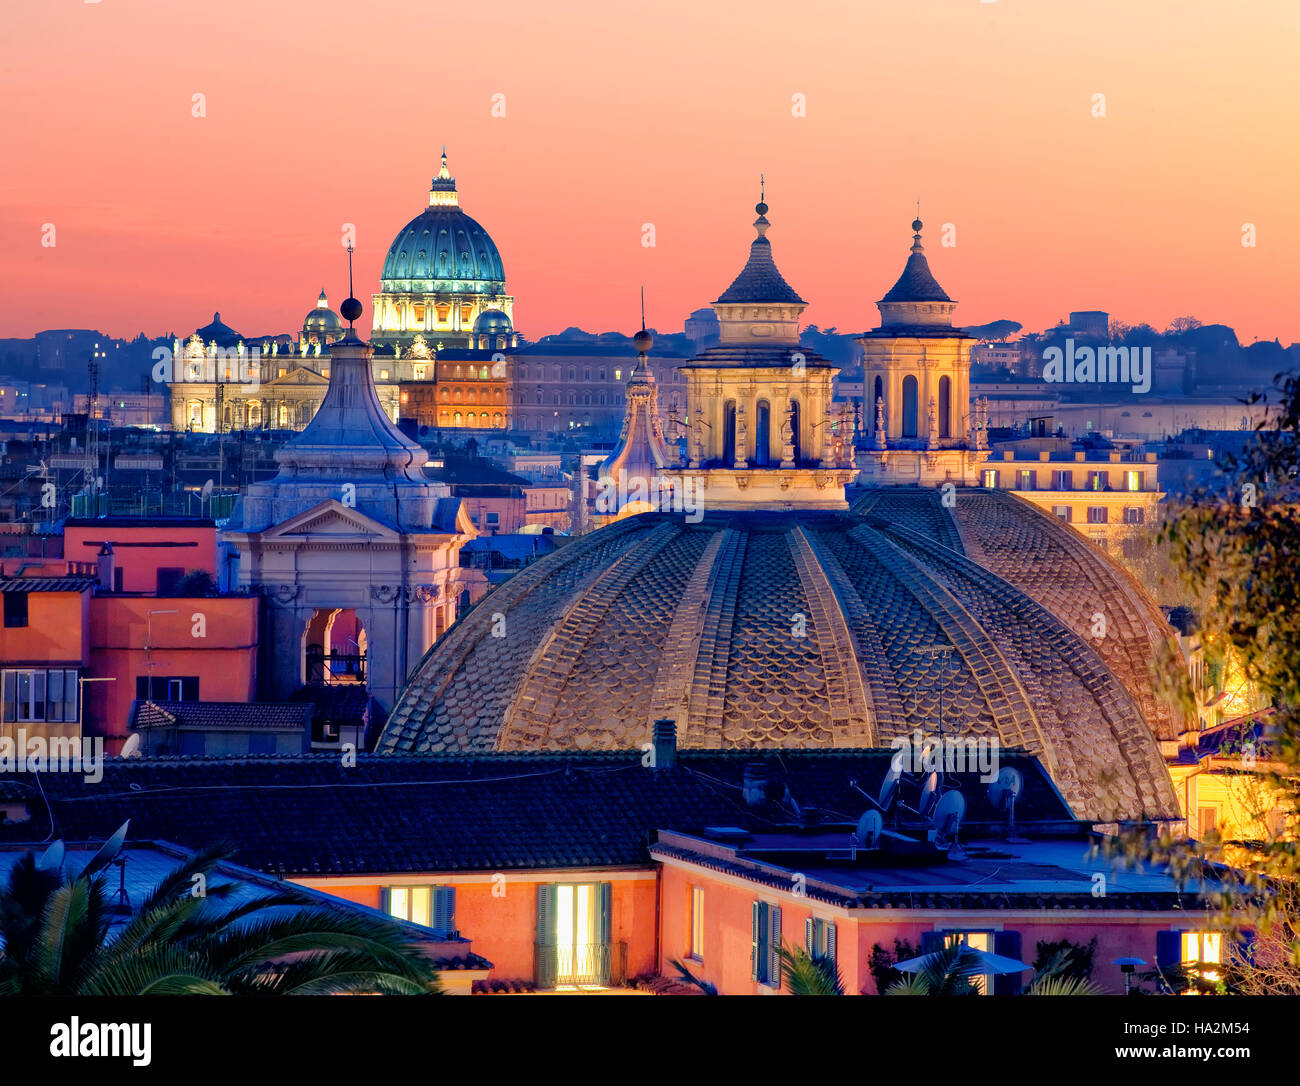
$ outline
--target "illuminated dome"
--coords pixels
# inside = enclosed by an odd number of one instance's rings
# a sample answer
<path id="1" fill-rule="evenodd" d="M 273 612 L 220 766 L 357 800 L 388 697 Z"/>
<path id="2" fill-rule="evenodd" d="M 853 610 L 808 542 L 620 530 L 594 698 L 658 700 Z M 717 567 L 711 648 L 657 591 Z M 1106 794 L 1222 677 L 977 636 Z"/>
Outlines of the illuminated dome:
<path id="1" fill-rule="evenodd" d="M 482 335 L 511 334 L 513 330 L 510 318 L 500 310 L 487 310 L 479 315 L 474 325 L 474 335 Z"/>
<path id="2" fill-rule="evenodd" d="M 460 208 L 454 179 L 449 175 L 445 152 L 440 171 L 431 184 L 429 206 L 400 231 L 387 252 L 381 275 L 381 292 L 439 292 L 502 294 L 505 290 L 505 275 L 502 259 L 495 243 L 485 229 Z"/>
<path id="3" fill-rule="evenodd" d="M 329 306 L 325 292 L 322 287 L 316 306 L 307 314 L 303 324 L 303 336 L 309 339 L 314 336 L 325 342 L 329 342 L 341 336 L 343 332 L 341 319 Z"/>
<path id="4" fill-rule="evenodd" d="M 538 560 L 496 589 L 428 652 L 386 724 L 378 750 L 395 753 L 635 749 L 648 740 L 656 717 L 675 719 L 681 745 L 694 748 L 879 747 L 920 727 L 934 735 L 941 699 L 945 734 L 982 738 L 1038 754 L 1078 816 L 1100 821 L 1179 814 L 1158 740 L 1175 738 L 1181 728 L 1172 710 L 1156 699 L 1148 668 L 1170 628 L 1140 586 L 1070 528 L 1011 494 L 979 488 L 958 489 L 955 508 L 945 508 L 936 488 L 892 487 L 864 491 L 848 511 L 726 511 L 707 506 L 698 524 L 675 512 L 651 512 L 616 521 Z M 1107 637 L 1095 639 L 1090 628 L 1098 609 L 1107 613 Z M 951 646 L 946 670 L 934 646 Z"/>

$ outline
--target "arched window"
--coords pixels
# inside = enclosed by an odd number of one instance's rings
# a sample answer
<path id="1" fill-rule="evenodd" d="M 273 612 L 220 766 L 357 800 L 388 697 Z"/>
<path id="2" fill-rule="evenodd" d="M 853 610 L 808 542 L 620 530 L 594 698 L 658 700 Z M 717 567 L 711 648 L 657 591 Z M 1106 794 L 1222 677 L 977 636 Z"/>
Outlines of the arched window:
<path id="1" fill-rule="evenodd" d="M 870 419 L 869 426 L 874 431 L 876 415 L 876 406 L 878 401 L 882 401 L 884 392 L 883 379 L 879 374 L 875 379 L 874 384 L 874 391 L 870 406 Z"/>
<path id="2" fill-rule="evenodd" d="M 501 413 L 498 412 L 493 414 L 493 428 L 501 428 L 503 419 Z"/>
<path id="3" fill-rule="evenodd" d="M 945 439 L 951 437 L 951 425 L 950 421 L 951 405 L 951 380 L 949 376 L 942 376 L 939 382 L 937 410 L 938 416 L 938 436 Z"/>
<path id="4" fill-rule="evenodd" d="M 902 404 L 901 433 L 904 438 L 915 438 L 918 434 L 918 385 L 917 378 L 911 374 L 903 379 L 902 390 Z"/>
<path id="5" fill-rule="evenodd" d="M 800 429 L 801 417 L 800 405 L 798 399 L 791 399 L 791 420 L 793 455 L 793 460 L 797 466 L 800 462 L 801 457 L 800 438 Z"/>
<path id="6" fill-rule="evenodd" d="M 461 427 L 463 423 L 463 416 L 461 412 L 458 411 L 454 413 L 453 420 L 453 425 L 456 427 Z"/>
<path id="7" fill-rule="evenodd" d="M 770 406 L 767 400 L 759 400 L 756 406 L 754 460 L 755 465 L 759 467 L 767 467 L 770 462 Z"/>
<path id="8" fill-rule="evenodd" d="M 734 401 L 728 400 L 724 406 L 724 422 L 723 426 L 724 438 L 722 457 L 724 467 L 729 468 L 733 466 L 736 455 L 736 406 Z"/>

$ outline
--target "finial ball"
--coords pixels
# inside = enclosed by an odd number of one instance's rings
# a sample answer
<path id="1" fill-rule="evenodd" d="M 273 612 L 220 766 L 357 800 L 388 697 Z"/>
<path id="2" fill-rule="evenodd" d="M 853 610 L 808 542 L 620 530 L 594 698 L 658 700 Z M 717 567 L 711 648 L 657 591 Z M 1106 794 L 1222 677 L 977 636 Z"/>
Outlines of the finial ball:
<path id="1" fill-rule="evenodd" d="M 918 218 L 912 222 L 912 228 L 914 232 L 920 232 L 923 226 L 922 221 Z"/>
<path id="2" fill-rule="evenodd" d="M 352 323 L 362 315 L 363 308 L 361 302 L 352 296 L 343 301 L 340 307 L 340 312 L 342 317 Z"/>
<path id="3" fill-rule="evenodd" d="M 635 334 L 633 338 L 633 345 L 639 353 L 644 354 L 649 351 L 653 343 L 653 336 L 649 331 L 642 329 Z"/>
<path id="4" fill-rule="evenodd" d="M 761 216 L 766 214 L 769 209 L 767 203 L 760 201 L 755 207 L 757 214 Z"/>

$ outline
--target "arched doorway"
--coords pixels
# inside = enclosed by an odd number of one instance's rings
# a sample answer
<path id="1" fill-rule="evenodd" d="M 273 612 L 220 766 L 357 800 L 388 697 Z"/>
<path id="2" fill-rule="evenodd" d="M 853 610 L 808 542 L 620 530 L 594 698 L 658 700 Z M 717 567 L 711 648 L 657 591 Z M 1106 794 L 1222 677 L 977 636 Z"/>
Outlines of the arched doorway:
<path id="1" fill-rule="evenodd" d="M 915 438 L 918 434 L 918 384 L 916 376 L 910 375 L 904 378 L 902 385 L 902 415 L 901 422 L 902 426 L 901 435 L 905 438 Z"/>
<path id="2" fill-rule="evenodd" d="M 303 636 L 303 682 L 308 685 L 366 684 L 367 634 L 355 610 L 348 608 L 317 608 L 307 624 Z"/>

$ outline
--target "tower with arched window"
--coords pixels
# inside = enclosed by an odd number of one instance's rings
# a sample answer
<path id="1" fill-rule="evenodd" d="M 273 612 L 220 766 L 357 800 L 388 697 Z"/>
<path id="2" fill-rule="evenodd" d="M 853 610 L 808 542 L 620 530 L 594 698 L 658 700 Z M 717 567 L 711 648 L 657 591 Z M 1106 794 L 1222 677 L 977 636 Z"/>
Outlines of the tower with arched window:
<path id="1" fill-rule="evenodd" d="M 901 277 L 878 303 L 881 325 L 861 338 L 865 400 L 862 418 L 866 449 L 858 451 L 863 484 L 943 483 L 974 484 L 988 453 L 982 416 L 971 408 L 969 382 L 972 337 L 952 324 L 956 304 L 936 281 L 930 269 L 921 239 L 922 221 L 913 221 L 913 244 Z"/>

